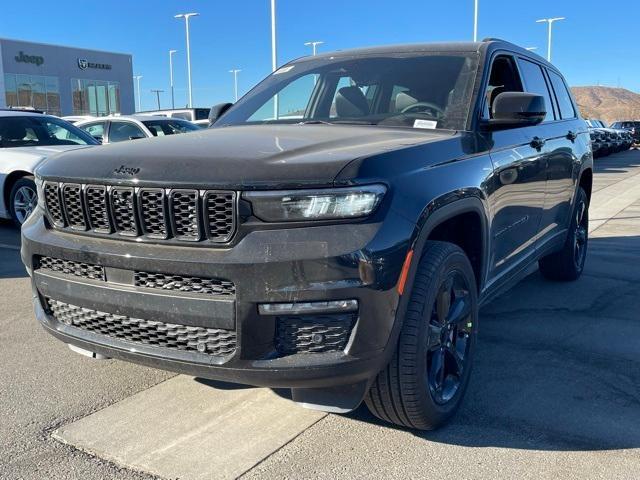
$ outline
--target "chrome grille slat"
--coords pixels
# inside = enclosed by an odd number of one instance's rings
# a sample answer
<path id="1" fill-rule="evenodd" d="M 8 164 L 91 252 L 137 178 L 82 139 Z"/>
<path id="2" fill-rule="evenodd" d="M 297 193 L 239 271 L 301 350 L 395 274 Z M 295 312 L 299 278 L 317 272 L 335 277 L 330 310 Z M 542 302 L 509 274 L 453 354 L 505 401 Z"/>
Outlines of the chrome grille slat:
<path id="1" fill-rule="evenodd" d="M 94 231 L 100 233 L 109 233 L 112 231 L 109 213 L 107 195 L 107 190 L 105 186 L 95 185 L 87 185 L 85 188 L 85 202 L 90 228 Z"/>
<path id="2" fill-rule="evenodd" d="M 44 192 L 47 216 L 55 228 L 105 235 L 115 234 L 140 240 L 191 242 L 228 243 L 237 231 L 238 217 L 237 209 L 238 195 L 233 191 L 132 187 L 45 181 Z"/>
<path id="3" fill-rule="evenodd" d="M 45 204 L 51 221 L 55 226 L 62 227 L 64 226 L 64 219 L 60 197 L 60 187 L 58 183 L 52 182 L 45 182 L 44 187 Z"/>
<path id="4" fill-rule="evenodd" d="M 86 223 L 82 199 L 82 186 L 79 184 L 63 184 L 62 189 L 62 195 L 64 211 L 68 225 L 73 229 L 82 230 L 86 230 Z"/>
<path id="5" fill-rule="evenodd" d="M 135 192 L 133 187 L 112 187 L 110 194 L 110 203 L 116 232 L 122 235 L 131 236 L 138 236 L 138 231 L 135 210 Z"/>

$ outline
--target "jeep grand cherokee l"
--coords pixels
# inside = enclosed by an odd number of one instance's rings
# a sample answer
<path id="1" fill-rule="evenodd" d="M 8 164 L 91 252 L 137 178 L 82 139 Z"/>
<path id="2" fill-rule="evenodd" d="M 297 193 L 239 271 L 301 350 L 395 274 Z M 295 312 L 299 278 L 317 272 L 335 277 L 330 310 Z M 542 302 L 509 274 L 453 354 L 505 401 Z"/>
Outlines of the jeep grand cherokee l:
<path id="1" fill-rule="evenodd" d="M 35 314 L 47 331 L 87 355 L 116 358 L 208 378 L 262 386 L 291 388 L 292 399 L 308 407 L 345 413 L 363 401 L 379 418 L 407 427 L 430 430 L 442 424 L 458 409 L 469 381 L 478 330 L 478 308 L 526 274 L 531 263 L 538 262 L 543 275 L 553 280 L 573 280 L 580 277 L 586 257 L 588 210 L 592 181 L 592 158 L 589 133 L 559 71 L 537 55 L 504 41 L 489 40 L 477 43 L 426 44 L 344 51 L 295 60 L 274 72 L 215 121 L 213 128 L 175 136 L 108 145 L 89 151 L 68 152 L 41 166 L 36 174 L 42 202 L 23 227 L 22 258 L 32 278 Z"/>

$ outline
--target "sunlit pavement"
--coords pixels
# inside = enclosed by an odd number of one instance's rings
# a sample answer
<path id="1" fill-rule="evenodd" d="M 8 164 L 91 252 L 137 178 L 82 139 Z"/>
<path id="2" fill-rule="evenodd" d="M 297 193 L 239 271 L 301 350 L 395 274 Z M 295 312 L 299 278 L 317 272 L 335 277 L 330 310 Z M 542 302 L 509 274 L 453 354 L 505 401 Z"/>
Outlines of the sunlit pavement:
<path id="1" fill-rule="evenodd" d="M 78 356 L 44 333 L 36 324 L 31 310 L 29 285 L 19 261 L 17 231 L 0 223 L 0 290 L 2 297 L 0 324 L 0 478 L 148 478 L 141 470 L 172 478 L 339 478 L 607 478 L 637 478 L 640 471 L 640 272 L 640 151 L 630 151 L 597 160 L 591 213 L 592 229 L 585 275 L 575 284 L 545 282 L 537 272 L 482 310 L 478 357 L 468 396 L 461 411 L 450 426 L 432 433 L 406 431 L 384 425 L 362 408 L 347 416 L 311 415 L 264 389 L 216 388 L 193 379 L 114 361 L 96 362 Z"/>

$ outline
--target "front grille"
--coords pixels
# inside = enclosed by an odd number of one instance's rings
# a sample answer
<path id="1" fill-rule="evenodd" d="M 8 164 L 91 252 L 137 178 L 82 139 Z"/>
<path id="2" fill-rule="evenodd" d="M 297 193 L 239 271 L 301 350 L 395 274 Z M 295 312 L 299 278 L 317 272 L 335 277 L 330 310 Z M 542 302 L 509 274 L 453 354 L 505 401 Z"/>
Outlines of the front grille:
<path id="1" fill-rule="evenodd" d="M 136 344 L 140 344 L 177 350 L 205 353 L 214 356 L 226 357 L 231 355 L 236 351 L 236 331 L 220 329 L 189 326 L 146 320 L 108 313 L 77 306 L 53 299 L 47 298 L 49 312 L 59 322 L 86 331 Z"/>
<path id="2" fill-rule="evenodd" d="M 176 275 L 137 271 L 134 272 L 134 282 L 136 286 L 148 288 L 153 288 L 165 290 L 223 296 L 231 296 L 235 295 L 235 286 L 232 282 L 218 279 Z"/>
<path id="3" fill-rule="evenodd" d="M 275 343 L 277 352 L 282 355 L 289 355 L 299 353 L 322 353 L 340 351 L 345 349 L 357 317 L 357 314 L 349 313 L 347 314 L 303 315 L 282 316 L 277 318 L 276 335 Z"/>
<path id="4" fill-rule="evenodd" d="M 198 277 L 140 271 L 136 270 L 133 274 L 133 281 L 132 286 L 155 289 L 198 294 L 220 296 L 235 296 L 236 291 L 235 284 L 230 281 L 214 278 Z M 86 263 L 60 259 L 52 257 L 43 256 L 36 258 L 35 268 L 68 275 L 72 275 L 88 279 L 107 281 L 104 267 Z"/>
<path id="5" fill-rule="evenodd" d="M 104 270 L 102 266 L 93 265 L 82 262 L 78 262 L 48 257 L 40 257 L 37 267 L 38 269 L 52 271 L 58 273 L 96 280 L 105 280 Z"/>
<path id="6" fill-rule="evenodd" d="M 237 196 L 235 192 L 223 191 L 206 191 L 179 189 L 127 187 L 49 182 L 45 182 L 44 191 L 49 220 L 56 228 L 106 235 L 116 234 L 125 238 L 138 238 L 165 241 L 226 243 L 232 239 L 237 227 L 236 208 Z"/>

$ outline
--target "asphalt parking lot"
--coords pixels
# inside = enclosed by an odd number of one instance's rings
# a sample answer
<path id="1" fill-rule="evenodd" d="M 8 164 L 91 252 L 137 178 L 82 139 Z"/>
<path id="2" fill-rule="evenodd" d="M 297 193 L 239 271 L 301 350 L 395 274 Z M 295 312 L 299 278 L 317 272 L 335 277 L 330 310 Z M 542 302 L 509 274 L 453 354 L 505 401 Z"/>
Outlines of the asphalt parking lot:
<path id="1" fill-rule="evenodd" d="M 19 233 L 7 223 L 0 224 L 0 386 L 0 478 L 152 478 L 155 473 L 167 478 L 337 478 L 589 478 L 640 478 L 640 207 L 640 151 L 630 151 L 596 160 L 589 252 L 585 273 L 579 281 L 571 284 L 546 282 L 535 272 L 507 294 L 494 301 L 481 312 L 480 342 L 474 374 L 464 406 L 452 424 L 436 432 L 413 432 L 382 425 L 363 408 L 346 416 L 326 415 L 300 420 L 299 406 L 287 405 L 290 419 L 298 428 L 259 442 L 268 426 L 259 418 L 220 416 L 207 410 L 202 399 L 213 398 L 225 403 L 234 394 L 246 406 L 261 399 L 276 404 L 263 389 L 220 390 L 220 386 L 116 361 L 93 361 L 76 355 L 41 330 L 32 314 L 29 282 L 19 260 Z M 163 433 L 190 419 L 175 411 L 175 391 L 181 392 L 181 409 L 216 417 L 215 428 L 203 428 L 163 445 Z M 183 447 L 197 439 L 208 459 L 197 473 L 153 468 L 178 450 L 185 464 L 200 453 Z M 150 411 L 164 422 L 156 424 L 146 419 L 124 434 L 108 424 L 109 417 L 132 423 Z M 131 451 L 153 444 L 153 462 L 132 458 Z M 217 431 L 238 431 L 223 445 Z M 246 462 L 239 470 L 228 466 L 240 457 Z M 240 437 L 242 429 L 255 424 L 254 432 Z"/>

